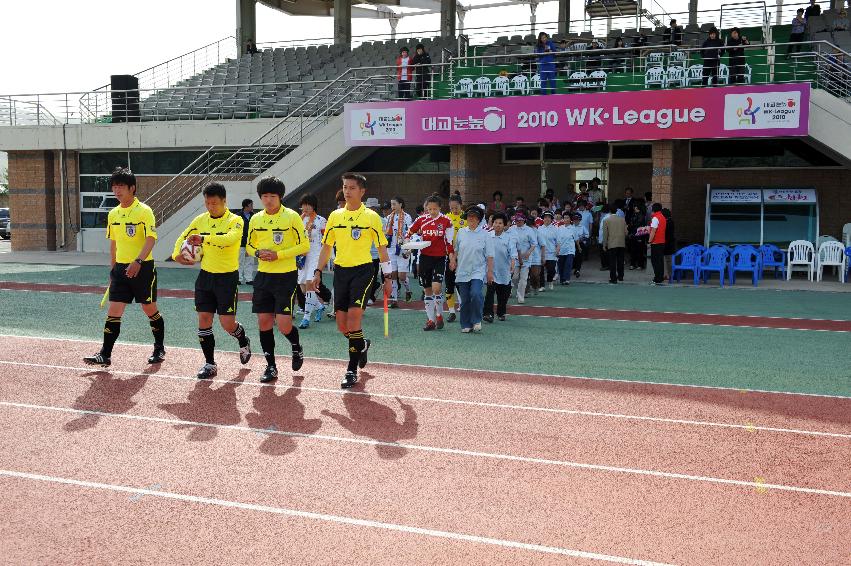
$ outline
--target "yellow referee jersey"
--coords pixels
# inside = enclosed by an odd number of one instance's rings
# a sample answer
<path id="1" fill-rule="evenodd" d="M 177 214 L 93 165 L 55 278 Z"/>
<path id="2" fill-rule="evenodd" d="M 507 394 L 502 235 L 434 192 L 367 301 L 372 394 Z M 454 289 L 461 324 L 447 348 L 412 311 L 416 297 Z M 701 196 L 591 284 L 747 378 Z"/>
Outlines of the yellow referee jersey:
<path id="1" fill-rule="evenodd" d="M 149 237 L 157 238 L 155 219 L 152 209 L 135 198 L 132 204 L 128 207 L 115 206 L 108 214 L 106 238 L 116 242 L 116 262 L 129 264 L 136 259 L 145 244 L 145 240 Z M 152 260 L 152 254 L 149 253 L 144 261 Z"/>
<path id="2" fill-rule="evenodd" d="M 246 244 L 246 252 L 253 256 L 257 250 L 269 250 L 277 252 L 279 258 L 274 261 L 258 261 L 258 272 L 269 273 L 288 273 L 297 269 L 295 257 L 307 253 L 310 247 L 310 242 L 306 235 L 303 221 L 300 215 L 294 210 L 282 206 L 277 214 L 269 214 L 264 210 L 252 216 L 249 223 L 249 231 Z"/>
<path id="3" fill-rule="evenodd" d="M 204 237 L 202 248 L 201 269 L 211 273 L 230 273 L 238 270 L 240 246 L 244 222 L 243 218 L 227 210 L 223 216 L 214 219 L 209 212 L 198 215 L 182 233 L 176 241 L 173 252 L 172 257 L 177 257 L 184 240 L 191 235 L 200 235 Z"/>
<path id="4" fill-rule="evenodd" d="M 460 214 L 454 214 L 450 212 L 446 214 L 446 217 L 450 219 L 452 223 L 454 229 L 453 238 L 453 247 L 456 242 L 459 231 L 462 227 L 466 226 L 466 223 L 464 219 L 462 219 Z"/>
<path id="5" fill-rule="evenodd" d="M 361 204 L 359 210 L 351 211 L 345 208 L 335 210 L 328 216 L 323 244 L 336 246 L 334 265 L 342 267 L 352 267 L 372 262 L 371 248 L 373 243 L 376 247 L 387 246 L 387 239 L 383 232 L 382 218 L 377 213 Z"/>

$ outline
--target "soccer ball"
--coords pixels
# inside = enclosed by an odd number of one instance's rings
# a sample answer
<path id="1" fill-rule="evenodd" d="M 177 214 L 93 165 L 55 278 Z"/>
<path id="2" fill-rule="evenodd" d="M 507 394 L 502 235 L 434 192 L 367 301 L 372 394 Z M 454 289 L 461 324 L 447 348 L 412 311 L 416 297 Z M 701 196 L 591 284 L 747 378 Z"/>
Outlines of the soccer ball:
<path id="1" fill-rule="evenodd" d="M 200 261 L 202 254 L 202 247 L 189 244 L 185 239 L 180 249 L 180 253 L 183 258 L 192 263 Z"/>

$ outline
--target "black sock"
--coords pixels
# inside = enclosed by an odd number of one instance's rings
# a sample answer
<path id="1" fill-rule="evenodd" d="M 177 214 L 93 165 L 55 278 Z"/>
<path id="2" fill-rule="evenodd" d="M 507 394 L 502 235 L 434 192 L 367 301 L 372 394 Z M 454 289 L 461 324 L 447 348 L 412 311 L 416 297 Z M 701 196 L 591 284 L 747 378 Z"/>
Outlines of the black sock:
<path id="1" fill-rule="evenodd" d="M 120 333 L 121 321 L 121 317 L 110 317 L 108 316 L 105 323 L 103 332 L 104 336 L 101 354 L 106 357 L 110 357 L 115 343 L 118 338 Z"/>
<path id="2" fill-rule="evenodd" d="M 348 332 L 349 350 L 349 361 L 347 369 L 349 371 L 357 371 L 361 352 L 365 347 L 365 343 L 362 330 L 355 331 Z"/>
<path id="3" fill-rule="evenodd" d="M 240 323 L 236 321 L 236 327 L 234 331 L 230 335 L 237 339 L 240 347 L 246 346 L 248 342 L 244 329 Z"/>
<path id="4" fill-rule="evenodd" d="M 288 340 L 291 344 L 293 351 L 300 351 L 301 347 L 299 340 L 299 336 L 298 329 L 293 325 L 289 334 L 283 334 Z"/>
<path id="5" fill-rule="evenodd" d="M 198 332 L 198 336 L 202 351 L 205 357 L 206 363 L 210 364 L 214 364 L 215 339 L 212 327 L 204 329 L 199 328 Z"/>
<path id="6" fill-rule="evenodd" d="M 163 348 L 164 340 L 164 321 L 158 310 L 157 312 L 150 316 L 149 319 L 150 326 L 154 337 L 154 344 L 156 348 L 161 349 Z"/>
<path id="7" fill-rule="evenodd" d="M 268 366 L 276 366 L 274 350 L 275 350 L 275 344 L 274 329 L 263 331 L 262 329 L 259 333 L 260 337 L 260 344 Z"/>

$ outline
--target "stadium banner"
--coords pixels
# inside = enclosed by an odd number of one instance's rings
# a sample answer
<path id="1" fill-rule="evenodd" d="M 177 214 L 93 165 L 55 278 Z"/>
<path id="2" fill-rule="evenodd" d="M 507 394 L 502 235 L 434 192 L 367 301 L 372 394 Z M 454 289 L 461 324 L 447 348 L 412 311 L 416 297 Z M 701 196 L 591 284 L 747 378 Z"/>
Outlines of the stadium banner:
<path id="1" fill-rule="evenodd" d="M 618 141 L 674 139 L 803 136 L 808 134 L 810 88 L 808 83 L 781 84 L 572 94 L 404 101 L 346 104 L 344 119 L 347 146 L 383 146 Z"/>

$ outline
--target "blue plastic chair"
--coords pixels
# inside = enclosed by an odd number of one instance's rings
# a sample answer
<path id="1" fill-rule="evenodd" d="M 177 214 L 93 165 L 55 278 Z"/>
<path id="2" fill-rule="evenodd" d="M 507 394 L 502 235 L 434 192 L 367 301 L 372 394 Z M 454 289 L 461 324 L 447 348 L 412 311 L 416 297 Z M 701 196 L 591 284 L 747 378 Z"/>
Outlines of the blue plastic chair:
<path id="1" fill-rule="evenodd" d="M 694 281 L 694 285 L 698 286 L 698 280 L 700 269 L 703 246 L 693 244 L 680 249 L 672 257 L 672 268 L 671 278 L 676 280 L 679 284 L 684 271 L 692 271 Z"/>
<path id="2" fill-rule="evenodd" d="M 786 274 L 786 254 L 779 249 L 776 245 L 770 244 L 764 244 L 758 248 L 759 252 L 761 256 L 762 270 L 774 267 L 774 278 L 777 279 L 779 274 L 781 274 L 785 280 Z"/>
<path id="3" fill-rule="evenodd" d="M 849 280 L 849 275 L 851 275 L 851 246 L 847 246 L 845 250 L 846 260 L 846 279 L 845 277 L 846 284 Z"/>
<path id="4" fill-rule="evenodd" d="M 715 245 L 706 250 L 702 255 L 700 269 L 700 276 L 705 284 L 708 280 L 710 272 L 719 272 L 720 280 L 720 284 L 723 289 L 724 285 L 725 275 L 729 268 L 728 261 L 729 255 L 726 246 Z"/>
<path id="5" fill-rule="evenodd" d="M 734 248 L 731 258 L 730 276 L 731 284 L 735 285 L 737 272 L 750 272 L 752 275 L 752 281 L 754 287 L 758 286 L 759 274 L 762 268 L 760 259 L 761 255 L 757 249 L 749 245 L 741 245 Z"/>

